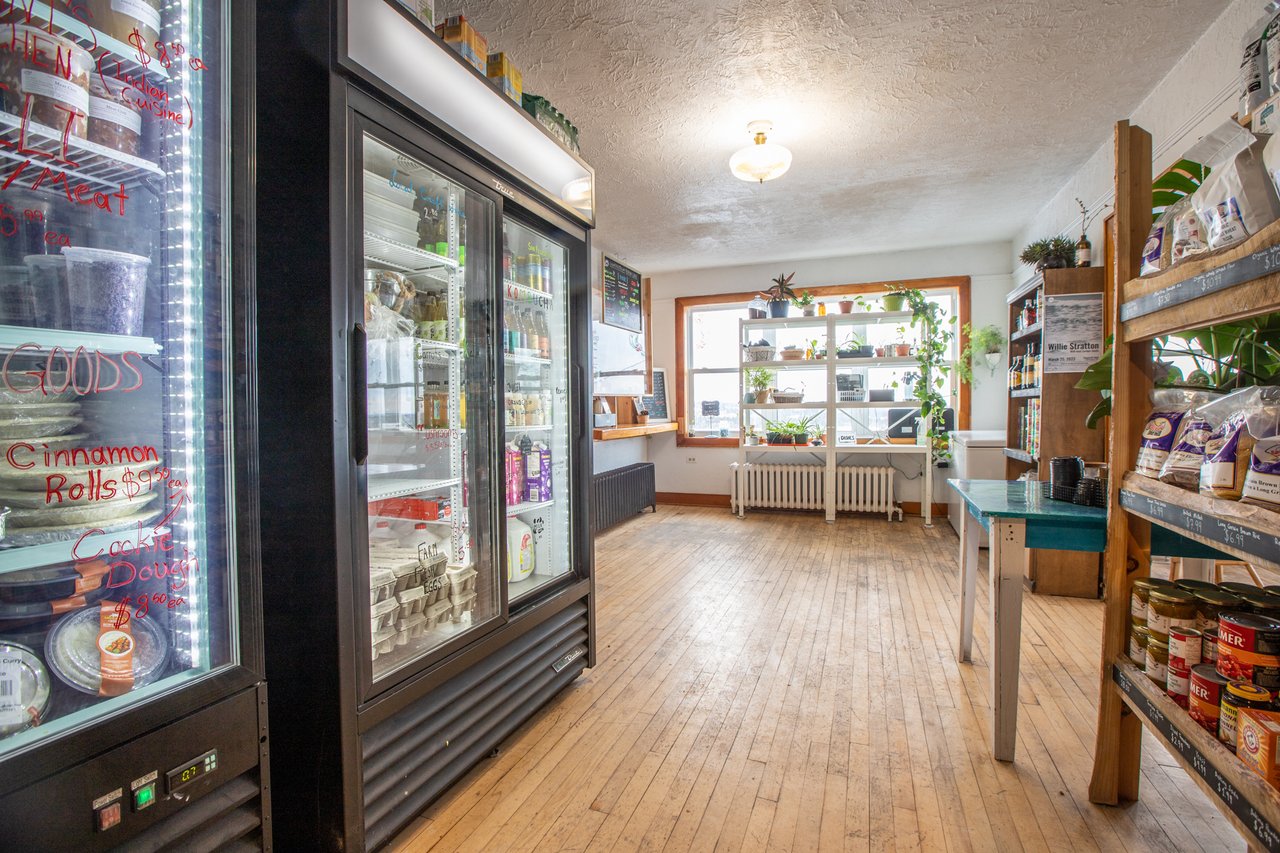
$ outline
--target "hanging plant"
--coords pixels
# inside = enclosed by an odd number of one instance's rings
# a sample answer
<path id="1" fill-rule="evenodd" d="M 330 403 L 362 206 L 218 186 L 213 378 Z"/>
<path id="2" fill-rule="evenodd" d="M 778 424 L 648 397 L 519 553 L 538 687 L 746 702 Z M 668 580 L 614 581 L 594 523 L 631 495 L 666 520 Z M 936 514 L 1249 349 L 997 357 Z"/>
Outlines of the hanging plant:
<path id="1" fill-rule="evenodd" d="M 950 354 L 955 335 L 953 329 L 955 318 L 944 319 L 940 305 L 929 300 L 920 289 L 894 288 L 894 292 L 903 294 L 912 313 L 911 325 L 919 329 L 919 342 L 914 349 L 919 373 L 910 384 L 911 391 L 919 405 L 921 422 L 932 451 L 931 455 L 935 463 L 950 460 L 949 444 L 938 439 L 944 435 L 941 428 L 942 416 L 949 403 L 942 393 L 952 369 Z"/>
<path id="2" fill-rule="evenodd" d="M 961 380 L 972 385 L 974 381 L 973 367 L 979 363 L 993 375 L 1006 342 L 1005 336 L 999 327 L 991 324 L 975 329 L 969 324 L 964 324 L 962 337 L 965 341 L 957 366 L 957 372 Z"/>

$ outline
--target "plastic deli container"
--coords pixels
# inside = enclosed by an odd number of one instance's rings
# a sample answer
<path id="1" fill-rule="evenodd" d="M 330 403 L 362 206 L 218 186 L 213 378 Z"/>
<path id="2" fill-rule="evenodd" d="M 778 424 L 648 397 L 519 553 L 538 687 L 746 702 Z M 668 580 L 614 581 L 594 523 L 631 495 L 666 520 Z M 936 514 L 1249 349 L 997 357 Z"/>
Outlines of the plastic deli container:
<path id="1" fill-rule="evenodd" d="M 91 23 L 99 30 L 133 48 L 137 47 L 136 42 L 130 39 L 135 29 L 148 54 L 154 57 L 159 54 L 155 46 L 161 27 L 160 0 L 88 0 L 88 11 L 92 16 Z"/>
<path id="2" fill-rule="evenodd" d="M 139 156 L 142 127 L 142 113 L 137 108 L 117 99 L 95 78 L 91 85 L 88 108 L 87 137 L 89 141 L 128 155 Z"/>
<path id="3" fill-rule="evenodd" d="M 82 331 L 136 336 L 142 333 L 149 258 L 116 251 L 79 247 L 63 248 L 67 263 L 71 329 Z"/>
<path id="4" fill-rule="evenodd" d="M 69 325 L 70 315 L 67 264 L 66 258 L 61 255 L 41 255 L 24 256 L 34 303 L 34 316 L 37 327 L 64 329 Z"/>
<path id="5" fill-rule="evenodd" d="M 47 669 L 32 649 L 17 643 L 0 642 L 0 737 L 9 736 L 39 724 L 48 706 L 51 693 L 51 683 Z"/>
<path id="6" fill-rule="evenodd" d="M 34 26 L 14 25 L 0 31 L 0 81 L 5 87 L 0 93 L 4 111 L 17 116 L 27 116 L 29 121 L 48 127 L 60 136 L 65 132 L 83 138 L 87 133 L 90 76 L 94 68 L 93 58 L 87 50 L 72 42 Z"/>
<path id="7" fill-rule="evenodd" d="M 0 324 L 31 327 L 36 325 L 36 302 L 31 285 L 29 271 L 26 266 L 0 266 Z"/>
<path id="8" fill-rule="evenodd" d="M 102 665 L 104 654 L 109 654 L 111 647 L 99 648 L 108 635 L 125 633 L 118 631 L 102 632 L 99 607 L 90 607 L 67 616 L 57 622 L 47 636 L 45 650 L 46 662 L 55 676 L 77 690 L 94 695 L 114 695 L 114 690 L 104 690 Z M 132 679 L 129 690 L 155 682 L 161 675 L 169 653 L 169 646 L 164 633 L 153 618 L 136 618 L 128 621 L 129 650 L 132 656 Z"/>

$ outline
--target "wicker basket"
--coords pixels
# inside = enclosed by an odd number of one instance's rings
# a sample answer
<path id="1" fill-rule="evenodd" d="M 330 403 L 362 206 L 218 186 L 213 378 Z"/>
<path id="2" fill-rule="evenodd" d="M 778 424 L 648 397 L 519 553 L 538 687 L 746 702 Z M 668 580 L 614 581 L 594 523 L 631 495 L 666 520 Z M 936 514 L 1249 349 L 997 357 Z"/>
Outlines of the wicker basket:
<path id="1" fill-rule="evenodd" d="M 744 348 L 744 360 L 747 362 L 766 362 L 774 360 L 776 349 L 771 346 L 748 346 Z"/>
<path id="2" fill-rule="evenodd" d="M 781 360 L 788 361 L 799 360 L 803 360 L 805 352 L 803 349 L 795 348 L 797 349 L 785 349 L 781 351 L 780 356 Z"/>
<path id="3" fill-rule="evenodd" d="M 796 391 L 792 389 L 782 391 L 774 391 L 773 398 L 775 403 L 784 404 L 797 404 L 802 402 L 804 396 L 803 391 Z"/>

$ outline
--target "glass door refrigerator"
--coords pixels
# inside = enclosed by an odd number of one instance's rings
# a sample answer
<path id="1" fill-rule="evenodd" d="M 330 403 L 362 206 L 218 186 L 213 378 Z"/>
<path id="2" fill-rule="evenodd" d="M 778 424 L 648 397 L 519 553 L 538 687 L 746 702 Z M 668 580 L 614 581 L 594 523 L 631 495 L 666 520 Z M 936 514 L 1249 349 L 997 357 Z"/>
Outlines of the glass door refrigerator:
<path id="1" fill-rule="evenodd" d="M 591 171 L 395 0 L 353 0 L 337 4 L 333 65 L 315 63 L 317 36 L 332 19 L 328 3 L 259 11 L 259 41 L 274 47 L 261 55 L 260 90 L 288 88 L 289 100 L 261 101 L 259 170 L 273 180 L 260 194 L 260 218 L 289 222 L 260 257 L 263 338 L 288 343 L 280 361 L 263 367 L 263 405 L 290 415 L 263 419 L 263 457 L 299 478 L 299 488 L 264 493 L 266 652 L 271 687 L 276 835 L 303 850 L 377 849 L 584 671 L 594 657 L 594 599 L 586 496 L 590 469 L 588 309 L 589 208 Z"/>
<path id="2" fill-rule="evenodd" d="M 252 295 L 252 4 L 204 0 L 87 0 L 0 4 L 0 439 L 0 820 L 5 850 L 52 850 L 269 848 L 271 844 L 258 552 Z"/>

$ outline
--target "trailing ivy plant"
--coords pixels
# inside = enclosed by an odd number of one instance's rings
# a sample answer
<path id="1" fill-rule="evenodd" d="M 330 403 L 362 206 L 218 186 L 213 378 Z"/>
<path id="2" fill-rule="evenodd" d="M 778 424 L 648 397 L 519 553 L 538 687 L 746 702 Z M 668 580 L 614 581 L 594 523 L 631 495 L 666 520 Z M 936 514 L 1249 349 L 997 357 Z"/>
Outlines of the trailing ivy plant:
<path id="1" fill-rule="evenodd" d="M 918 373 L 910 385 L 913 396 L 919 405 L 922 423 L 931 448 L 934 462 L 950 459 L 950 451 L 946 443 L 940 441 L 942 414 L 949 404 L 940 390 L 946 387 L 953 365 L 950 358 L 952 344 L 955 338 L 955 318 L 944 319 L 940 304 L 929 300 L 922 290 L 897 287 L 892 290 L 903 294 L 912 313 L 911 325 L 919 330 L 920 341 L 915 351 Z"/>

